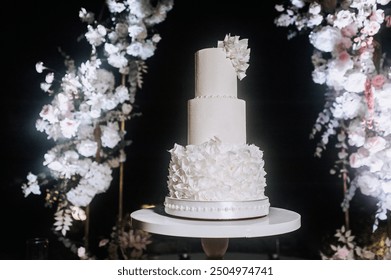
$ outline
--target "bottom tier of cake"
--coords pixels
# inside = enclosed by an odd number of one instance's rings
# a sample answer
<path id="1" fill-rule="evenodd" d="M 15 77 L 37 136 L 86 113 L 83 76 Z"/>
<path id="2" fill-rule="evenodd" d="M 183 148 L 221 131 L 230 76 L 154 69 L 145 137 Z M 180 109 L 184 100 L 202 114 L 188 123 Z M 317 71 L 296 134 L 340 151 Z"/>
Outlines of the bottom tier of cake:
<path id="1" fill-rule="evenodd" d="M 244 201 L 199 201 L 180 199 L 166 197 L 164 203 L 165 211 L 167 214 L 179 217 L 196 219 L 217 220 L 227 220 L 244 219 L 260 217 L 268 215 L 270 206 L 269 199 L 267 198 L 258 200 Z"/>

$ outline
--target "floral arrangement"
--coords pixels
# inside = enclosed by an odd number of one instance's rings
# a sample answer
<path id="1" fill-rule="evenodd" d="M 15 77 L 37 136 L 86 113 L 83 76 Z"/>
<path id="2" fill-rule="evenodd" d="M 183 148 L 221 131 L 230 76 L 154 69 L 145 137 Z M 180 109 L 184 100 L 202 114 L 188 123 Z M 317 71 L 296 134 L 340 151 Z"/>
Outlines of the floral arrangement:
<path id="1" fill-rule="evenodd" d="M 239 41 L 240 36 L 232 36 L 229 34 L 227 34 L 223 41 L 218 41 L 217 47 L 223 48 L 226 53 L 226 57 L 230 59 L 240 81 L 246 76 L 245 72 L 249 66 L 250 53 L 251 49 L 248 46 L 248 39 L 240 39 Z"/>
<path id="2" fill-rule="evenodd" d="M 91 56 L 78 66 L 70 56 L 64 54 L 66 71 L 62 77 L 57 78 L 52 70 L 42 62 L 36 63 L 36 70 L 40 73 L 46 73 L 45 80 L 41 84 L 41 89 L 53 97 L 52 103 L 43 106 L 36 124 L 36 130 L 47 134 L 47 138 L 54 141 L 54 145 L 44 156 L 45 171 L 37 175 L 30 172 L 27 177 L 27 182 L 21 186 L 26 198 L 30 193 L 39 195 L 44 192 L 46 206 L 56 207 L 54 227 L 54 231 L 65 237 L 76 221 L 83 221 L 87 219 L 86 209 L 96 195 L 106 192 L 110 186 L 113 179 L 113 170 L 119 168 L 126 160 L 124 148 L 131 143 L 127 138 L 124 123 L 140 113 L 134 111 L 135 98 L 137 90 L 142 87 L 143 75 L 148 71 L 145 61 L 152 56 L 161 37 L 151 28 L 165 20 L 167 13 L 173 8 L 173 0 L 155 1 L 153 5 L 149 0 L 105 0 L 110 19 L 102 23 L 98 22 L 93 13 L 81 8 L 79 18 L 88 26 L 84 37 L 91 47 Z"/>
<path id="3" fill-rule="evenodd" d="M 105 248 L 107 253 L 105 259 L 116 260 L 143 259 L 148 259 L 147 246 L 152 243 L 152 236 L 148 232 L 141 230 L 132 228 L 130 214 L 128 213 L 123 220 L 119 220 L 117 225 L 113 227 L 110 237 L 100 240 L 99 245 L 100 248 Z M 85 247 L 79 247 L 77 250 L 77 254 L 80 259 L 95 259 L 95 256 L 91 256 L 91 254 L 87 251 Z"/>
<path id="4" fill-rule="evenodd" d="M 361 246 L 356 240 L 356 236 L 352 235 L 352 231 L 345 228 L 343 225 L 340 230 L 338 228 L 334 236 L 336 238 L 336 242 L 333 242 L 330 246 L 328 254 L 324 253 L 321 253 L 321 258 L 324 260 L 347 260 L 351 259 L 366 260 L 391 260 L 391 241 L 385 232 L 376 236 L 373 239 L 370 245 L 365 245 Z"/>
<path id="5" fill-rule="evenodd" d="M 290 0 L 292 1 L 274 6 L 279 14 L 275 21 L 276 26 L 289 28 L 288 40 L 299 34 L 307 34 L 309 41 L 314 47 L 311 59 L 313 65 L 312 78 L 315 83 L 326 86 L 324 109 L 319 114 L 310 137 L 313 139 L 318 136 L 319 140 L 315 155 L 320 157 L 333 136 L 338 152 L 334 167 L 329 171 L 343 178 L 345 198 L 342 203 L 342 209 L 346 213 L 357 190 L 360 190 L 363 195 L 373 197 L 378 201 L 372 230 L 376 232 L 380 221 L 386 221 L 391 208 L 391 73 L 389 57 L 382 50 L 381 34 L 387 28 L 391 27 L 390 0 L 336 0 L 318 1 Z M 344 246 L 350 250 L 354 247 L 349 243 L 351 238 L 345 237 L 350 240 Z M 347 232 L 336 233 L 341 236 Z M 335 251 L 339 251 L 339 247 L 334 247 Z"/>

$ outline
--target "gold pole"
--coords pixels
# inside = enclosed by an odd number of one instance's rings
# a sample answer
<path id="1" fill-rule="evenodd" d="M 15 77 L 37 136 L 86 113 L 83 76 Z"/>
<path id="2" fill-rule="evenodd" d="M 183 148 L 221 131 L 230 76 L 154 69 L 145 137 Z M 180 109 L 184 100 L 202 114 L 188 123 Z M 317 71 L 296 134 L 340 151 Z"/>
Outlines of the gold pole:
<path id="1" fill-rule="evenodd" d="M 84 228 L 84 246 L 86 251 L 88 252 L 89 248 L 89 241 L 90 221 L 90 205 L 88 205 L 87 204 L 85 214 L 86 212 L 86 218 Z M 101 146 L 101 130 L 99 124 L 95 126 L 94 132 L 94 136 L 98 144 L 97 152 L 96 153 L 95 158 L 97 162 L 100 162 L 101 160 L 100 154 Z"/>
<path id="2" fill-rule="evenodd" d="M 119 195 L 118 214 L 118 218 L 119 224 L 121 223 L 123 215 L 123 191 L 124 171 L 124 163 L 122 162 L 120 162 L 119 171 Z M 123 118 L 121 121 L 121 127 L 120 125 L 121 132 L 125 132 L 125 121 Z M 126 83 L 126 75 L 122 75 L 121 78 L 121 83 L 124 87 Z"/>
<path id="3" fill-rule="evenodd" d="M 90 209 L 89 205 L 88 205 L 85 212 L 86 214 L 85 226 L 84 239 L 84 246 L 87 253 L 89 249 L 89 235 L 90 225 L 89 221 L 90 213 Z"/>
<path id="4" fill-rule="evenodd" d="M 348 191 L 348 185 L 347 168 L 345 164 L 345 162 L 343 162 L 343 173 L 342 177 L 343 181 L 343 187 L 344 197 Z M 350 228 L 350 227 L 349 208 L 345 208 L 344 212 L 345 224 L 346 230 L 349 230 Z M 344 155 L 346 151 L 344 147 L 342 149 L 342 153 L 344 153 Z M 342 133 L 345 135 L 345 131 L 343 128 L 341 132 Z"/>
<path id="5" fill-rule="evenodd" d="M 346 230 L 348 230 L 350 229 L 349 212 L 348 208 L 344 210 L 345 218 L 345 224 Z M 343 174 L 343 185 L 344 195 L 345 195 L 348 189 L 347 182 L 347 175 L 345 171 Z"/>
<path id="6" fill-rule="evenodd" d="M 118 217 L 118 221 L 120 222 L 122 221 L 123 211 L 123 190 L 124 172 L 124 166 L 123 162 L 121 162 L 119 168 L 119 200 Z M 125 122 L 123 119 L 121 122 L 121 131 L 124 132 L 125 130 Z"/>

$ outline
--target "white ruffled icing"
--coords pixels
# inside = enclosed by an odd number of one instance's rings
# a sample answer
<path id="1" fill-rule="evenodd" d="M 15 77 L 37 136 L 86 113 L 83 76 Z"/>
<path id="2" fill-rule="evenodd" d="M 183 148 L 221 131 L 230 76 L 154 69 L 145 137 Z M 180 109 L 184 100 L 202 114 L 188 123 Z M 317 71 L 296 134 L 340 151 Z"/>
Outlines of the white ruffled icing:
<path id="1" fill-rule="evenodd" d="M 185 147 L 177 144 L 169 151 L 171 155 L 171 160 L 169 166 L 168 184 L 169 196 L 173 198 L 206 201 L 241 201 L 261 199 L 265 198 L 264 191 L 266 184 L 264 166 L 263 153 L 256 145 L 232 145 L 223 143 L 216 137 L 200 145 L 188 145 Z"/>

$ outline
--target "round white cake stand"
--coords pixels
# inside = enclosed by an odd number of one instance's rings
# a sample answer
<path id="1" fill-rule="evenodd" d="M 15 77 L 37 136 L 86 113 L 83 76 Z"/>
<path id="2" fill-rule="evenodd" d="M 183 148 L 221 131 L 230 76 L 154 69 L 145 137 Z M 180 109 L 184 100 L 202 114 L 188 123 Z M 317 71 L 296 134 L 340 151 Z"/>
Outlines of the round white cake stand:
<path id="1" fill-rule="evenodd" d="M 162 207 L 156 207 L 154 208 L 138 210 L 131 213 L 131 219 L 132 227 L 143 230 L 150 233 L 172 236 L 201 238 L 201 242 L 204 252 L 209 259 L 222 259 L 228 247 L 229 238 L 246 238 L 272 236 L 286 233 L 294 231 L 300 228 L 301 224 L 301 216 L 297 213 L 292 211 L 279 208 L 271 207 L 268 215 L 263 217 L 237 220 L 207 220 L 189 219 L 171 216 L 167 215 Z"/>

